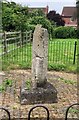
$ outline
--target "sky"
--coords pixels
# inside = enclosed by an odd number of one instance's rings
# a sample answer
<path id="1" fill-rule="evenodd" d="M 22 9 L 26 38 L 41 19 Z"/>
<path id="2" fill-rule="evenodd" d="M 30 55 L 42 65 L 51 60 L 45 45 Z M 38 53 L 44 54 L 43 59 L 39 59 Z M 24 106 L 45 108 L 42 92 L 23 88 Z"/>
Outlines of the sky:
<path id="1" fill-rule="evenodd" d="M 25 6 L 32 7 L 46 7 L 48 4 L 49 8 L 49 12 L 50 10 L 54 10 L 58 13 L 61 14 L 62 12 L 63 7 L 66 6 L 76 6 L 76 0 L 6 0 L 10 2 L 13 1 L 17 3 L 21 4 Z"/>

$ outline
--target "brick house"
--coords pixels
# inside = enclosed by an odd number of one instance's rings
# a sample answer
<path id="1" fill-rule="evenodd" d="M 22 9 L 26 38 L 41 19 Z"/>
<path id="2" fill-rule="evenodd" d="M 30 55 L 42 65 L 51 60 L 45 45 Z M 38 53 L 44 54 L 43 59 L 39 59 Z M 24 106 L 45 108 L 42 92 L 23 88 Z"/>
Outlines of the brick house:
<path id="1" fill-rule="evenodd" d="M 48 9 L 49 9 L 48 5 L 45 7 L 27 7 L 29 8 L 29 12 L 33 11 L 34 10 L 41 9 L 44 13 L 46 16 L 48 13 Z"/>
<path id="2" fill-rule="evenodd" d="M 61 13 L 62 18 L 65 22 L 65 26 L 70 26 L 77 27 L 77 19 L 76 14 L 77 16 L 76 7 L 64 7 L 62 11 L 62 15 Z"/>

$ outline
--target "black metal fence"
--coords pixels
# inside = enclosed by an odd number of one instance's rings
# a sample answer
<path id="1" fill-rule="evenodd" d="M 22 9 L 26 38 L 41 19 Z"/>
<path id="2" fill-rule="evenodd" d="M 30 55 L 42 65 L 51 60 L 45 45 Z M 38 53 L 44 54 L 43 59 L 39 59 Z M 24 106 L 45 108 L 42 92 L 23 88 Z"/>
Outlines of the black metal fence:
<path id="1" fill-rule="evenodd" d="M 67 120 L 71 119 L 74 120 L 78 120 L 79 118 L 79 114 L 78 116 L 79 112 L 79 106 L 78 108 L 79 104 L 79 103 L 75 103 L 73 104 L 67 107 L 69 108 L 66 109 L 65 118 L 64 119 L 62 118 L 61 120 Z M 31 119 L 31 114 L 33 110 L 39 107 L 40 109 L 41 107 L 46 110 L 47 114 L 46 113 L 46 118 L 45 119 L 47 120 L 51 120 L 48 108 L 46 106 L 42 105 L 35 105 L 37 106 L 33 106 L 29 111 L 27 120 L 31 120 L 32 119 L 37 120 L 37 118 L 32 118 Z M 68 116 L 69 110 L 74 106 L 76 106 L 75 109 L 77 112 L 76 111 L 77 117 L 75 118 L 69 118 Z M 1 107 L 0 109 L 4 110 L 7 114 L 8 116 L 8 120 L 11 120 L 10 111 L 9 113 L 8 109 Z M 6 120 L 6 118 L 2 119 L 5 120 Z M 40 119 L 42 120 L 44 120 L 44 119 Z M 52 119 L 54 120 L 54 118 Z M 74 114 L 75 114 L 75 113 L 74 112 Z M 20 119 L 20 118 L 19 117 L 19 119 Z M 38 118 L 39 119 L 41 118 Z M 56 117 L 56 119 L 57 119 L 57 118 Z"/>
<path id="2" fill-rule="evenodd" d="M 14 64 L 20 67 L 24 68 L 27 67 L 25 68 L 29 68 L 31 67 L 32 51 L 32 42 L 33 36 L 32 31 L 27 32 L 27 31 L 22 33 L 21 31 L 17 32 L 5 32 L 1 34 L 2 36 L 2 40 L 0 40 L 0 55 L 2 58 L 3 67 L 6 63 L 6 67 L 8 65 Z M 77 40 L 66 40 L 68 39 L 64 40 L 57 40 L 51 39 L 53 40 L 49 40 L 48 55 L 48 68 L 50 68 L 54 66 L 55 64 L 64 65 L 72 65 L 77 63 Z"/>
<path id="3" fill-rule="evenodd" d="M 53 41 L 49 41 L 49 45 L 48 58 L 49 63 L 53 63 L 51 62 L 57 63 L 61 63 L 65 64 L 66 63 L 71 64 L 75 64 L 77 61 L 76 62 L 77 58 L 76 60 L 77 56 L 76 58 L 77 54 L 77 41 L 73 40 L 68 40 L 67 42 L 67 38 L 66 40 L 56 40 L 58 41 L 54 40 L 55 41 L 51 40 Z"/>

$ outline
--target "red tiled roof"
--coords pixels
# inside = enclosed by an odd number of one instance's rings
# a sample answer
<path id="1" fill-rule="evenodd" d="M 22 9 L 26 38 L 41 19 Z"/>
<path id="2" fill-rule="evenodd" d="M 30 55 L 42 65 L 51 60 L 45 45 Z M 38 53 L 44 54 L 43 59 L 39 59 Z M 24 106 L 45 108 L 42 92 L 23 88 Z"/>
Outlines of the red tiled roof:
<path id="1" fill-rule="evenodd" d="M 70 17 L 74 15 L 75 13 L 76 15 L 76 7 L 64 7 L 62 12 L 62 16 L 70 16 Z"/>

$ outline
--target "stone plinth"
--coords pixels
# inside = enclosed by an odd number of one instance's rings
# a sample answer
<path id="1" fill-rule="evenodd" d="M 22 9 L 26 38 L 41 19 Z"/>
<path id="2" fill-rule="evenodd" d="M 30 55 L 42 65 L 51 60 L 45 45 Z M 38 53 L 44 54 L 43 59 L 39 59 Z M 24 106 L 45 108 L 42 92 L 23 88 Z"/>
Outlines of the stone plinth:
<path id="1" fill-rule="evenodd" d="M 57 92 L 54 86 L 53 86 L 49 83 L 47 82 L 43 88 L 41 87 L 42 88 L 38 87 L 37 89 L 27 90 L 26 88 L 22 88 L 21 91 L 21 104 L 35 104 L 50 103 L 56 103 L 57 101 Z"/>

